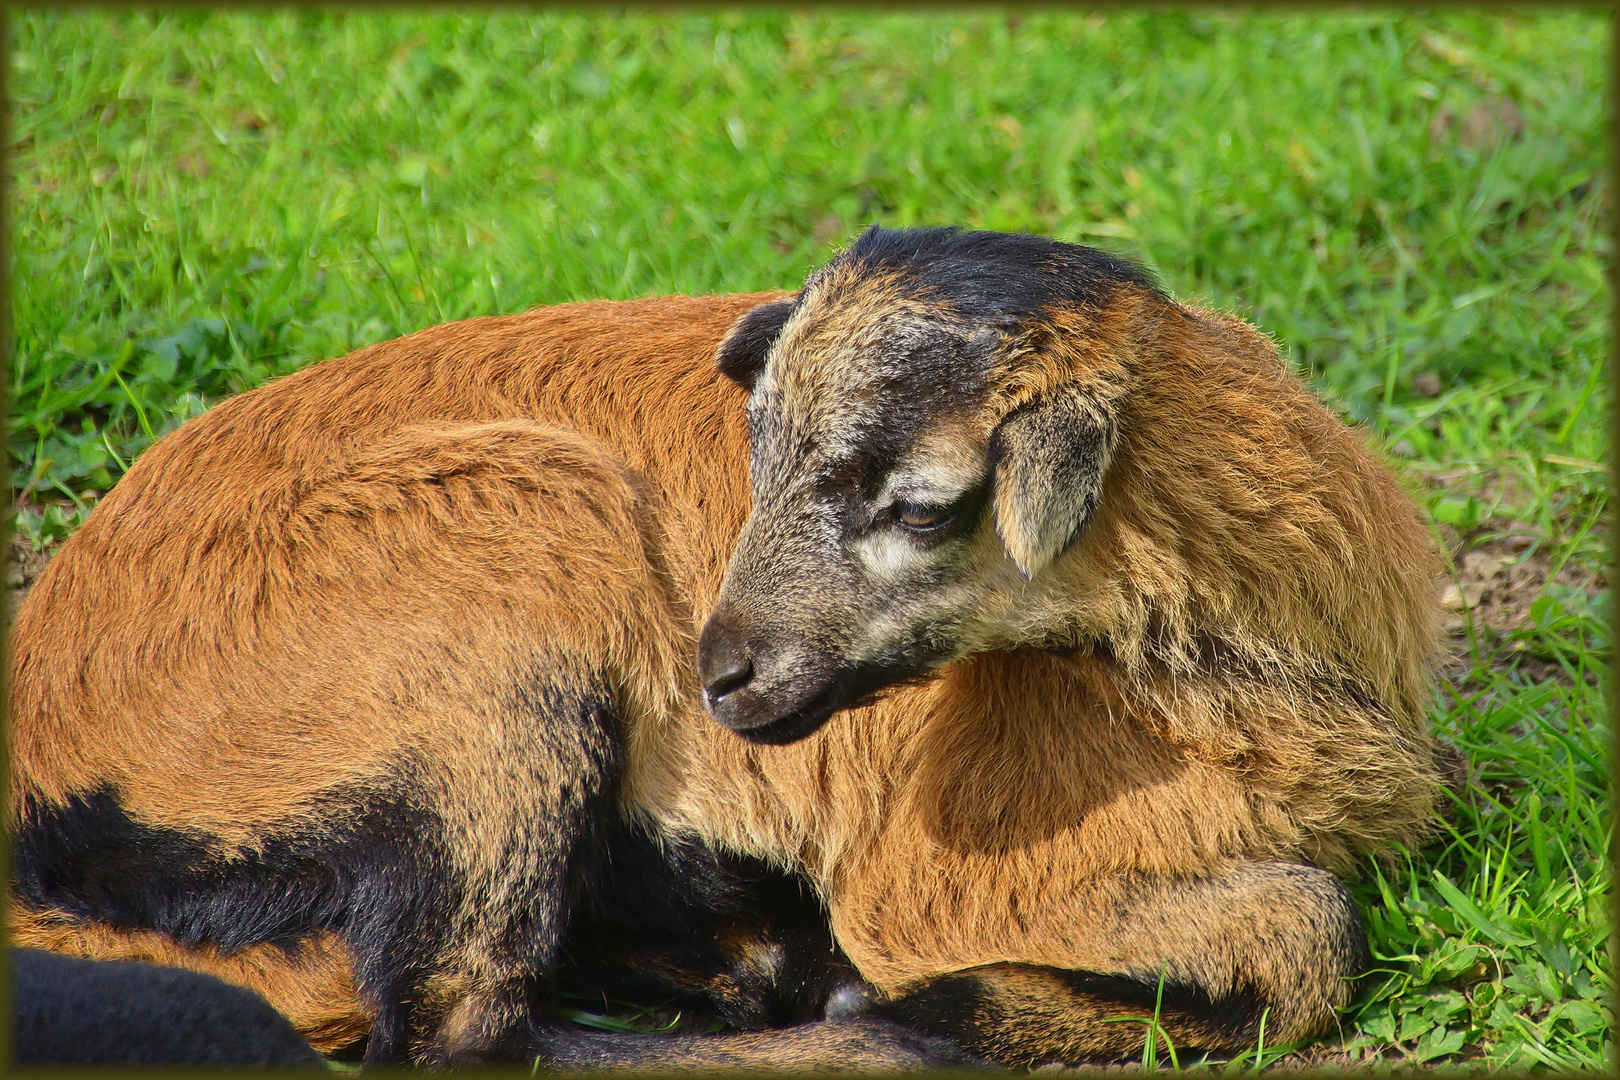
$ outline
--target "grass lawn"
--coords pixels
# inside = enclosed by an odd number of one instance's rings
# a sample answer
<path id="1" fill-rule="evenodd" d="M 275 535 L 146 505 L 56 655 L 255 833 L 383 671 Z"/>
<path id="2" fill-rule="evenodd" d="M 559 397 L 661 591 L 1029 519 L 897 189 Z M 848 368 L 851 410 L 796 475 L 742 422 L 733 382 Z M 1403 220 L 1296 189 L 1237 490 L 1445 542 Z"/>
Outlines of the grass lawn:
<path id="1" fill-rule="evenodd" d="M 1499 1068 L 1604 1069 L 1611 1056 L 1609 729 L 1608 314 L 1604 89 L 1610 25 L 1599 15 L 1176 14 L 571 16 L 275 13 L 13 13 L 10 25 L 11 397 L 7 435 L 17 516 L 9 583 L 15 593 L 149 442 L 218 399 L 310 362 L 445 320 L 583 298 L 792 286 L 865 224 L 957 223 L 1086 241 L 1141 259 L 1178 295 L 1238 310 L 1276 336 L 1339 411 L 1376 431 L 1453 555 L 1451 647 L 1433 723 L 1472 758 L 1474 782 L 1432 844 L 1369 867 L 1358 886 L 1378 962 L 1338 1035 L 1307 1049 L 1261 1046 L 1219 1069 L 1276 1062 L 1472 1063 Z"/>

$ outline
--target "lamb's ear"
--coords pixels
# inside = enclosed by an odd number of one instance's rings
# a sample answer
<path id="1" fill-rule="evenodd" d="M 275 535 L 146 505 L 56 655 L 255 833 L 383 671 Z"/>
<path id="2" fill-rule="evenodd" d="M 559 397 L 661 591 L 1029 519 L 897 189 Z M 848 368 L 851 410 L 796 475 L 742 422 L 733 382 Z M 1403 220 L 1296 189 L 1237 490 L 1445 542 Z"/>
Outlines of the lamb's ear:
<path id="1" fill-rule="evenodd" d="M 721 373 L 744 388 L 751 389 L 762 369 L 768 352 L 797 304 L 797 295 L 758 305 L 737 319 L 729 329 L 717 349 L 716 364 Z"/>
<path id="2" fill-rule="evenodd" d="M 1049 565 L 1075 538 L 1091 518 L 1100 499 L 1104 475 L 1113 453 L 1117 433 L 1112 408 L 1078 386 L 1066 385 L 1044 394 L 1009 413 L 992 434 L 989 450 L 994 476 L 993 508 L 997 530 L 1005 549 L 1028 579 Z"/>

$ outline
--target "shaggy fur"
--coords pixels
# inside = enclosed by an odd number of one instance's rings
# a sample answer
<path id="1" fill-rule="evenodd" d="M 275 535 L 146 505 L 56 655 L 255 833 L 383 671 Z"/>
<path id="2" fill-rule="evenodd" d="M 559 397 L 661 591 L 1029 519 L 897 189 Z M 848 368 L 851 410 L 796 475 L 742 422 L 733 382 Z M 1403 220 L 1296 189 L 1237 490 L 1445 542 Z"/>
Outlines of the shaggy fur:
<path id="1" fill-rule="evenodd" d="M 1307 1037 L 1329 1025 L 1365 955 L 1356 909 L 1331 873 L 1426 829 L 1440 781 L 1424 713 L 1435 630 L 1434 552 L 1413 508 L 1375 457 L 1304 389 L 1268 340 L 1239 320 L 1176 303 L 1118 259 L 1043 240 L 941 231 L 872 232 L 793 294 L 578 304 L 441 326 L 320 364 L 219 405 L 146 452 L 41 576 L 12 631 L 10 827 L 16 839 L 17 942 L 84 956 L 139 957 L 211 972 L 259 991 L 327 1049 L 370 1031 L 366 1060 L 453 1063 L 524 1054 L 601 1064 L 601 1041 L 546 1026 L 545 981 L 566 960 L 577 901 L 609 887 L 617 851 L 713 850 L 754 869 L 676 861 L 693 906 L 777 874 L 803 880 L 877 1015 L 804 1028 L 796 1051 L 754 1035 L 682 1043 L 684 1060 L 904 1066 L 963 1059 L 927 1031 L 1006 1063 L 1113 1056 L 1142 1045 L 1139 1026 L 1163 977 L 1166 1027 L 1179 1044 L 1242 1044 L 1268 1007 L 1267 1040 Z M 766 970 L 740 1013 L 782 1023 L 852 999 L 808 958 Z M 702 947 L 766 955 L 712 918 L 683 919 Z M 805 930 L 791 931 L 791 957 L 812 956 Z"/>

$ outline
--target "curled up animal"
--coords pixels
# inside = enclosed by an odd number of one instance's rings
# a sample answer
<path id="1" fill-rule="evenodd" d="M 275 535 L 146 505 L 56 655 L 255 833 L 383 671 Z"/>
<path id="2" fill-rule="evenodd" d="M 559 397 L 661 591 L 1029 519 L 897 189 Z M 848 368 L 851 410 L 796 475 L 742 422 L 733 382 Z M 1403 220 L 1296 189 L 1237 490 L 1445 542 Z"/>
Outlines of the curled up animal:
<path id="1" fill-rule="evenodd" d="M 185 966 L 258 991 L 328 1052 L 364 1040 L 366 1061 L 446 1065 L 516 1058 L 560 1065 L 884 1067 L 1113 1059 L 1139 1052 L 1150 1013 L 1177 1046 L 1236 1047 L 1310 1037 L 1330 1027 L 1367 960 L 1359 912 L 1337 875 L 1427 830 L 1442 780 L 1425 715 L 1436 629 L 1433 547 L 1415 509 L 1374 454 L 1302 385 L 1267 338 L 1239 319 L 1174 301 L 1135 266 L 1103 252 L 1033 237 L 934 229 L 871 230 L 792 293 L 581 303 L 435 327 L 325 362 L 222 403 L 149 449 L 67 544 L 26 600 L 10 639 L 14 940 L 63 953 Z M 556 987 L 692 1001 L 742 1030 L 711 1036 L 604 1035 L 560 1020 Z"/>

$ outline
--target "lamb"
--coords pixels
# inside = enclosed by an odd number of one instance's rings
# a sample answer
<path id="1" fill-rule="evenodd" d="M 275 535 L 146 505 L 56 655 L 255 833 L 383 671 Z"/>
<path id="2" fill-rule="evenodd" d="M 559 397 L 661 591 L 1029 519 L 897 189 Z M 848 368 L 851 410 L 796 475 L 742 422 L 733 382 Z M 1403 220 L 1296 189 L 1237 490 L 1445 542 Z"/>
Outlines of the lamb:
<path id="1" fill-rule="evenodd" d="M 791 294 L 584 303 L 440 326 L 315 366 L 221 404 L 149 449 L 66 546 L 25 601 L 11 639 L 15 941 L 84 956 L 140 958 L 209 972 L 259 991 L 323 1050 L 367 1037 L 366 1061 L 447 1064 L 535 1055 L 550 1062 L 887 1067 L 1121 1057 L 1142 1044 L 1138 1018 L 1154 1010 L 1177 1045 L 1228 1046 L 1309 1037 L 1329 1026 L 1366 959 L 1358 912 L 1335 873 L 1428 829 L 1442 779 L 1425 714 L 1437 624 L 1432 541 L 1392 477 L 1243 321 L 1176 302 L 1122 259 L 1041 238 L 940 230 L 871 230 Z M 811 1022 L 783 1031 L 675 1039 L 587 1037 L 551 1020 L 554 979 L 590 986 L 661 986 L 702 998 L 740 1025 Z M 640 955 L 607 937 L 657 926 Z"/>

